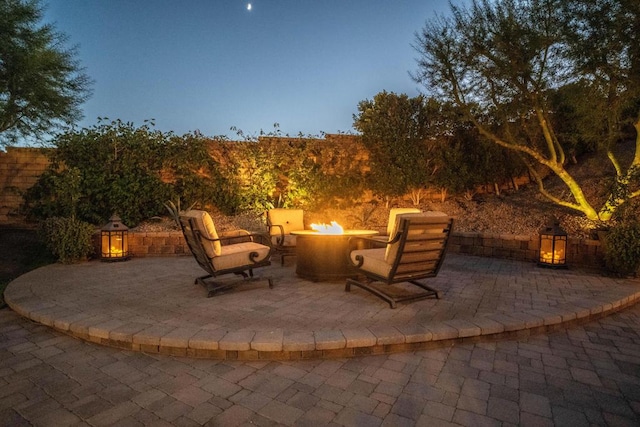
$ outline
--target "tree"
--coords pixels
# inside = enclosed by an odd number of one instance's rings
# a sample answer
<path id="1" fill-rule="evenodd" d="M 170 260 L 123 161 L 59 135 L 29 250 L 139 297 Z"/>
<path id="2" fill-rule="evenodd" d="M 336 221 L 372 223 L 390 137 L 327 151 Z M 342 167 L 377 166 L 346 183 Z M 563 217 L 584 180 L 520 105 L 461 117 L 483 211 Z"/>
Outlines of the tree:
<path id="1" fill-rule="evenodd" d="M 630 199 L 640 195 L 640 108 L 638 87 L 640 83 L 639 27 L 640 5 L 636 0 L 473 0 L 469 7 L 451 6 L 452 16 L 430 20 L 416 37 L 416 48 L 420 54 L 415 80 L 421 83 L 437 97 L 455 103 L 484 137 L 496 144 L 521 154 L 537 182 L 540 193 L 558 205 L 579 211 L 592 220 L 609 221 L 616 209 Z M 565 167 L 567 163 L 567 150 L 575 146 L 575 141 L 567 140 L 554 123 L 552 96 L 568 85 L 579 85 L 583 94 L 579 101 L 583 105 L 591 104 L 599 124 L 597 146 L 610 161 L 617 178 L 604 200 L 589 200 L 581 185 Z M 624 118 L 631 119 L 636 130 L 635 158 L 624 166 L 614 155 L 614 144 L 623 136 Z M 552 193 L 544 184 L 540 168 L 548 169 L 563 182 L 570 196 Z"/>
<path id="2" fill-rule="evenodd" d="M 428 100 L 422 96 L 410 98 L 405 94 L 388 93 L 384 91 L 377 94 L 373 100 L 361 101 L 358 106 L 359 113 L 354 116 L 354 128 L 362 133 L 362 141 L 370 153 L 370 162 L 369 187 L 377 194 L 387 199 L 411 193 L 414 204 L 419 204 L 421 190 L 426 187 L 435 171 L 433 160 L 430 154 L 435 146 L 435 128 L 438 122 L 440 104 L 432 100 Z"/>
<path id="3" fill-rule="evenodd" d="M 67 38 L 62 34 L 55 31 L 53 26 L 48 24 L 37 26 L 42 17 L 42 9 L 37 0 L 0 0 L 0 147 L 16 142 L 20 138 L 40 138 L 73 123 L 81 118 L 81 111 L 78 107 L 89 97 L 91 81 L 75 59 L 76 50 L 63 48 Z"/>

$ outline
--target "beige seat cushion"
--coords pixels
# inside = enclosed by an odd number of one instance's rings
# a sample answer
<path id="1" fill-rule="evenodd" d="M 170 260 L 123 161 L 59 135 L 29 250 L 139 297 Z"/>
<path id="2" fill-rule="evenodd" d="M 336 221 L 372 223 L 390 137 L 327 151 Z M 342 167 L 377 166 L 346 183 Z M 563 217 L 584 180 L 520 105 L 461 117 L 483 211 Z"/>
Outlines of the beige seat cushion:
<path id="1" fill-rule="evenodd" d="M 380 248 L 376 249 L 369 249 L 355 250 L 350 253 L 351 261 L 355 266 L 358 262 L 356 258 L 359 255 L 363 257 L 363 263 L 360 269 L 367 271 L 382 277 L 388 278 L 391 269 L 391 265 L 385 261 L 385 248 Z"/>
<path id="2" fill-rule="evenodd" d="M 208 212 L 200 210 L 191 210 L 181 214 L 182 216 L 194 219 L 197 230 L 207 239 L 218 239 L 219 237 L 212 219 Z M 208 257 L 211 258 L 221 255 L 222 251 L 222 247 L 219 241 L 212 242 L 207 240 L 203 240 L 203 246 Z"/>
<path id="3" fill-rule="evenodd" d="M 222 270 L 244 266 L 249 266 L 256 262 L 262 261 L 270 255 L 270 247 L 253 242 L 246 242 L 244 243 L 240 243 L 222 246 L 220 255 L 213 258 L 212 263 L 216 270 Z M 250 252 L 255 252 L 259 255 L 252 261 L 250 258 Z"/>
<path id="4" fill-rule="evenodd" d="M 287 235 L 292 231 L 304 230 L 303 211 L 302 209 L 289 209 L 278 208 L 267 211 L 269 224 L 282 226 L 284 234 Z M 270 227 L 270 235 L 280 235 L 280 227 Z"/>
<path id="5" fill-rule="evenodd" d="M 448 217 L 448 215 L 442 212 L 436 211 L 426 211 L 428 212 L 414 213 L 408 213 L 400 214 L 396 216 L 396 221 L 391 236 L 394 236 L 398 231 L 402 218 L 421 217 L 427 216 L 430 217 L 439 217 L 441 216 Z M 396 258 L 399 247 L 399 242 L 387 245 L 385 255 L 385 261 L 390 264 L 392 264 Z M 421 233 L 427 231 L 418 230 L 411 233 Z"/>

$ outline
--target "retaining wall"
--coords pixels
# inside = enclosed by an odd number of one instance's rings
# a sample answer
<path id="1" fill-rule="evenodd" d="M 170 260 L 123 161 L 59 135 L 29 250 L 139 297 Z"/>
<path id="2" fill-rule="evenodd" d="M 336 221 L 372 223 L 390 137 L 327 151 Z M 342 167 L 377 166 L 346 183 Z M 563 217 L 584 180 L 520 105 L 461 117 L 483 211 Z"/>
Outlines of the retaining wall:
<path id="1" fill-rule="evenodd" d="M 498 235 L 478 233 L 468 233 L 454 232 L 451 237 L 449 248 L 450 253 L 473 255 L 533 262 L 537 262 L 539 243 L 539 236 Z M 178 256 L 191 255 L 181 232 L 129 232 L 129 248 L 133 257 L 163 256 Z M 568 266 L 595 267 L 597 268 L 604 264 L 601 246 L 599 240 L 577 239 L 568 238 L 567 262 Z"/>
<path id="2" fill-rule="evenodd" d="M 454 232 L 451 237 L 448 250 L 453 253 L 474 255 L 488 257 L 538 262 L 539 236 L 528 236 L 501 234 L 491 234 L 468 232 Z M 603 257 L 602 248 L 599 240 L 568 238 L 567 264 L 586 267 L 599 267 L 603 265 Z"/>

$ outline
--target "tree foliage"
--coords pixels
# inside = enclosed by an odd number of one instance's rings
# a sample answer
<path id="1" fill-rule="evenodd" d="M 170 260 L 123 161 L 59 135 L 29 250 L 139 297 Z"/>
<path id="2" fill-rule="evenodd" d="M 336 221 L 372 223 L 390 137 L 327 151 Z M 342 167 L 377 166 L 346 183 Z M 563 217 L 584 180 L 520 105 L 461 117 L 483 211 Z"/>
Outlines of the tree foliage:
<path id="1" fill-rule="evenodd" d="M 370 165 L 371 171 L 368 175 L 368 186 L 380 197 L 388 199 L 410 193 L 414 193 L 414 203 L 419 203 L 419 192 L 429 184 L 436 169 L 432 153 L 436 145 L 436 128 L 438 124 L 440 104 L 431 99 L 427 99 L 422 96 L 410 98 L 405 94 L 397 94 L 384 91 L 379 93 L 371 100 L 361 101 L 358 106 L 359 113 L 354 116 L 354 128 L 362 133 L 362 139 L 370 154 Z"/>
<path id="2" fill-rule="evenodd" d="M 91 81 L 75 59 L 76 53 L 74 48 L 68 49 L 64 47 L 67 40 L 63 34 L 56 32 L 52 25 L 39 25 L 43 11 L 37 0 L 0 0 L 0 146 L 15 142 L 20 138 L 40 138 L 75 122 L 81 118 L 80 105 L 88 98 Z"/>
<path id="3" fill-rule="evenodd" d="M 222 166 L 222 173 L 235 187 L 240 200 L 238 210 L 259 213 L 274 207 L 314 208 L 319 206 L 344 202 L 349 204 L 362 193 L 364 160 L 359 158 L 359 146 L 339 141 L 311 136 L 305 137 L 301 136 L 295 137 L 283 136 L 276 132 L 241 142 L 227 142 L 228 149 L 222 156 L 227 159 Z"/>
<path id="4" fill-rule="evenodd" d="M 421 55 L 414 78 L 442 100 L 454 103 L 483 136 L 494 143 L 518 153 L 525 159 L 541 193 L 556 204 L 579 211 L 592 220 L 609 220 L 617 208 L 629 199 L 640 195 L 638 172 L 640 168 L 640 110 L 638 86 L 640 82 L 639 28 L 640 3 L 634 0 L 473 0 L 469 7 L 451 6 L 452 16 L 430 20 L 416 37 L 416 48 Z M 616 172 L 616 181 L 606 200 L 589 200 L 580 184 L 565 167 L 579 143 L 589 143 L 609 159 Z M 625 118 L 635 125 L 636 153 L 632 162 L 623 166 L 614 154 L 613 145 L 624 136 Z M 539 167 L 547 169 L 561 179 L 570 195 L 553 194 L 544 184 Z M 570 128 L 562 128 L 558 119 L 561 105 L 567 108 L 560 113 L 580 118 Z M 574 99 L 564 98 L 561 104 L 553 97 L 570 85 L 579 88 Z"/>
<path id="5" fill-rule="evenodd" d="M 26 209 L 33 218 L 44 218 L 52 216 L 76 217 L 94 224 L 102 224 L 115 212 L 130 226 L 165 212 L 164 203 L 170 200 L 177 200 L 187 206 L 198 203 L 202 206 L 214 205 L 229 208 L 231 190 L 219 171 L 219 166 L 208 152 L 209 141 L 196 134 L 187 134 L 181 137 L 154 130 L 153 124 L 148 122 L 140 127 L 117 120 L 112 122 L 104 121 L 95 126 L 61 135 L 56 141 L 56 149 L 51 151 L 51 165 L 25 196 Z"/>
<path id="6" fill-rule="evenodd" d="M 373 100 L 362 101 L 359 105 L 360 114 L 354 116 L 354 127 L 362 132 L 362 139 L 370 154 L 370 171 L 367 184 L 379 197 L 387 199 L 410 194 L 415 205 L 420 204 L 420 193 L 422 189 L 438 187 L 443 195 L 447 192 L 473 194 L 478 187 L 487 184 L 498 186 L 524 173 L 524 165 L 518 157 L 501 147 L 490 144 L 468 121 L 455 105 L 422 96 L 410 98 L 405 94 L 399 95 L 383 91 L 376 95 Z"/>

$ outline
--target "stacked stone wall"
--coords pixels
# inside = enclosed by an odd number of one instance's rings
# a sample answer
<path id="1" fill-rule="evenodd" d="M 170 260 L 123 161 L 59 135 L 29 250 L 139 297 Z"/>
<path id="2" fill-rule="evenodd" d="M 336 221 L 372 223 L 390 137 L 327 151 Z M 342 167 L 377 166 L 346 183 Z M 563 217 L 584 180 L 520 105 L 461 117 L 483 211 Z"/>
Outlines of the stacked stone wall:
<path id="1" fill-rule="evenodd" d="M 449 253 L 474 255 L 486 257 L 509 259 L 524 261 L 538 262 L 539 236 L 530 236 L 502 234 L 493 234 L 469 232 L 454 232 L 451 237 L 449 245 Z M 568 266 L 593 267 L 597 268 L 603 265 L 603 250 L 599 240 L 569 238 L 566 258 Z"/>
<path id="2" fill-rule="evenodd" d="M 472 255 L 494 258 L 510 259 L 529 262 L 537 262 L 539 246 L 539 236 L 500 235 L 477 233 L 454 232 L 451 237 L 449 248 L 449 253 Z M 133 257 L 178 256 L 190 255 L 189 249 L 180 231 L 173 232 L 129 232 L 129 248 Z M 567 266 L 598 268 L 603 265 L 603 255 L 600 241 L 587 239 L 568 239 Z M 99 253 L 99 239 L 96 235 L 96 253 Z"/>
<path id="3" fill-rule="evenodd" d="M 139 258 L 150 257 L 175 256 L 190 255 L 191 254 L 181 231 L 173 231 L 171 232 L 128 232 L 128 245 L 131 256 Z M 100 234 L 99 232 L 94 235 L 93 243 L 95 255 L 99 257 L 101 251 L 100 244 Z"/>

